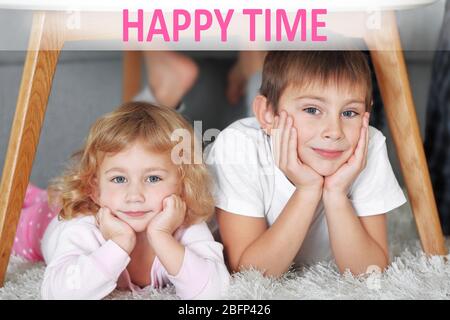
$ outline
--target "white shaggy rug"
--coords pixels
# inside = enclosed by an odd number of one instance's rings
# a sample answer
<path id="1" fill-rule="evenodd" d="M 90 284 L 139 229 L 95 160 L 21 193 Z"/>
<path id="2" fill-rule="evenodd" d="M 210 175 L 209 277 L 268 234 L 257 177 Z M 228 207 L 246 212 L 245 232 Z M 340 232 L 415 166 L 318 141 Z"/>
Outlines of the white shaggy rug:
<path id="1" fill-rule="evenodd" d="M 232 278 L 230 290 L 226 299 L 445 299 L 450 300 L 450 262 L 446 262 L 443 257 L 435 257 L 427 258 L 421 250 L 412 216 L 407 204 L 388 215 L 390 247 L 392 263 L 386 272 L 382 274 L 373 273 L 369 276 L 356 278 L 348 274 L 341 276 L 333 263 L 316 265 L 306 269 L 288 272 L 282 279 L 276 279 L 264 278 L 258 271 L 248 271 L 235 274 Z M 34 264 L 23 260 L 17 257 L 11 257 L 5 285 L 0 291 L 0 300 L 9 299 L 40 299 L 39 289 L 44 269 L 43 263 Z M 141 294 L 133 294 L 131 292 L 115 291 L 106 299 L 176 299 L 172 286 L 159 290 L 148 288 Z M 448 237 L 446 246 L 450 248 L 450 241 Z"/>

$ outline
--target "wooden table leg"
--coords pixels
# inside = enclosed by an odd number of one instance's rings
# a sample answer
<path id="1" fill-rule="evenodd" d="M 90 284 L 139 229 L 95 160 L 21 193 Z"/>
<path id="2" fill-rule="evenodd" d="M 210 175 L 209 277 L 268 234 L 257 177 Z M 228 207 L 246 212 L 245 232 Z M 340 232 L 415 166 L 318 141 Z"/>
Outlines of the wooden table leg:
<path id="1" fill-rule="evenodd" d="M 440 223 L 424 151 L 415 109 L 398 31 L 394 12 L 384 12 L 382 16 L 382 29 L 369 31 L 366 36 L 366 41 L 369 47 L 382 97 L 389 126 L 394 142 L 406 185 L 408 194 L 423 249 L 429 255 L 446 255 L 447 251 Z"/>
<path id="2" fill-rule="evenodd" d="M 53 79 L 60 51 L 63 44 L 54 23 L 49 15 L 43 12 L 36 12 L 33 17 L 33 23 L 16 108 L 0 186 L 0 288 L 3 285 L 17 226 L 37 147 Z M 59 50 L 46 50 L 42 48 L 59 48 Z"/>
<path id="3" fill-rule="evenodd" d="M 127 102 L 132 100 L 134 96 L 138 94 L 141 89 L 141 69 L 142 53 L 139 51 L 125 51 L 123 55 L 123 97 L 122 95 L 123 102 Z"/>

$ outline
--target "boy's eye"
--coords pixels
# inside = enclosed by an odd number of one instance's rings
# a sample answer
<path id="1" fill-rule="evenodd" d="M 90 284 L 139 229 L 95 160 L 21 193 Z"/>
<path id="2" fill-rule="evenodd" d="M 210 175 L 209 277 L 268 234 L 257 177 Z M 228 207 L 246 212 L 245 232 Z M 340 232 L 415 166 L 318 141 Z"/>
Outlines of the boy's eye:
<path id="1" fill-rule="evenodd" d="M 150 176 L 146 179 L 151 183 L 155 183 L 161 180 L 161 178 L 157 176 Z"/>
<path id="2" fill-rule="evenodd" d="M 357 115 L 359 114 L 354 111 L 344 111 L 342 114 L 344 117 L 351 118 L 356 116 Z"/>
<path id="3" fill-rule="evenodd" d="M 314 115 L 319 113 L 320 112 L 317 108 L 313 107 L 307 107 L 309 108 L 305 108 L 304 111 L 310 114 L 313 114 Z"/>
<path id="4" fill-rule="evenodd" d="M 115 183 L 125 183 L 127 181 L 125 177 L 121 176 L 116 176 L 118 177 L 114 177 L 111 181 Z"/>

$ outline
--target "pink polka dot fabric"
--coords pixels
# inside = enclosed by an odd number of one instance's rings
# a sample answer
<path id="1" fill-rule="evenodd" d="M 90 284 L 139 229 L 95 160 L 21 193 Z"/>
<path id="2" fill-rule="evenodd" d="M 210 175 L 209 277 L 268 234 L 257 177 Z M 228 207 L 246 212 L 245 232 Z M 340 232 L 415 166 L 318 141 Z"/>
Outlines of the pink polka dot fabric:
<path id="1" fill-rule="evenodd" d="M 48 202 L 48 198 L 46 190 L 41 189 L 36 186 L 30 184 L 27 188 L 26 194 L 17 229 L 12 251 L 14 255 L 18 255 L 35 262 L 43 260 L 40 245 L 45 230 L 52 219 L 58 214 L 58 210 L 55 208 L 50 209 Z"/>

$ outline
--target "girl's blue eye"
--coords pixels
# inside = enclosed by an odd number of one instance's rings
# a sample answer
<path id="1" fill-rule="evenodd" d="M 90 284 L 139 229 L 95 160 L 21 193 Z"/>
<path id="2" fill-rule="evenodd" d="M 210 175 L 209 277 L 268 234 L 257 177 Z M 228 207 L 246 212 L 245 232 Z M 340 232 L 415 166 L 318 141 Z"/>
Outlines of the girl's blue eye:
<path id="1" fill-rule="evenodd" d="M 118 177 L 114 177 L 111 181 L 115 183 L 124 183 L 126 182 L 126 178 L 122 176 L 116 176 Z"/>
<path id="2" fill-rule="evenodd" d="M 359 114 L 354 111 L 344 111 L 342 114 L 344 117 L 351 118 L 356 116 L 357 115 Z"/>
<path id="3" fill-rule="evenodd" d="M 161 180 L 161 178 L 157 176 L 149 176 L 148 179 L 149 182 L 154 183 L 155 183 Z"/>
<path id="4" fill-rule="evenodd" d="M 307 107 L 309 108 L 305 108 L 304 111 L 310 114 L 313 114 L 314 115 L 319 113 L 319 110 L 317 108 L 311 107 Z"/>

